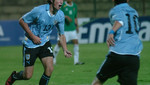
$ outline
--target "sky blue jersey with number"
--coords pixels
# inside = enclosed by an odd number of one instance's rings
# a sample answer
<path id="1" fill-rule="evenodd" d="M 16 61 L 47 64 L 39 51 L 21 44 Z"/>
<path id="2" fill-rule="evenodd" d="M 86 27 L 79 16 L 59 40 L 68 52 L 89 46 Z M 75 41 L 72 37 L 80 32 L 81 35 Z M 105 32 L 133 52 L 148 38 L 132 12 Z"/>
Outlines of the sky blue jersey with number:
<path id="1" fill-rule="evenodd" d="M 41 46 L 42 46 L 47 42 L 50 40 L 50 35 L 53 29 L 56 27 L 59 33 L 60 34 L 64 34 L 64 18 L 65 20 L 64 14 L 61 10 L 57 10 L 59 11 L 54 15 L 51 15 L 49 9 L 50 5 L 48 4 L 43 4 L 45 5 L 41 5 L 37 7 L 34 7 L 31 11 L 27 13 L 22 17 L 25 23 L 27 23 L 29 27 L 33 34 L 39 37 L 40 39 L 41 37 L 41 44 L 38 45 L 34 44 L 26 32 L 25 34 L 25 38 L 23 42 L 24 43 L 26 47 L 31 48 L 35 48 Z"/>
<path id="2" fill-rule="evenodd" d="M 121 21 L 123 22 L 123 26 L 122 26 L 118 29 L 114 35 L 115 42 L 115 46 L 111 46 L 109 50 L 110 52 L 114 52 L 118 54 L 125 55 L 139 55 L 141 51 L 143 48 L 143 46 L 141 40 L 139 38 L 138 34 L 140 27 L 139 28 L 138 16 L 139 18 L 138 14 L 135 9 L 131 8 L 127 3 L 123 3 L 123 4 L 116 5 L 115 7 L 111 9 L 109 15 L 112 26 L 113 25 L 115 21 Z"/>

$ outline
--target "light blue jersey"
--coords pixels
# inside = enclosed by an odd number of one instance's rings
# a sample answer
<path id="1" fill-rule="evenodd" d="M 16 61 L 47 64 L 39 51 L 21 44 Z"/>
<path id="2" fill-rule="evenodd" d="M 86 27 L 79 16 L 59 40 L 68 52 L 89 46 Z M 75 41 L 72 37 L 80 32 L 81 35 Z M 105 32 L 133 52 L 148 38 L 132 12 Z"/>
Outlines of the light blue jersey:
<path id="1" fill-rule="evenodd" d="M 50 5 L 48 4 L 44 4 L 46 5 L 42 5 L 34 8 L 29 12 L 27 13 L 22 17 L 25 23 L 27 23 L 29 27 L 33 34 L 41 38 L 41 44 L 37 45 L 32 42 L 26 32 L 25 35 L 25 40 L 22 42 L 24 43 L 26 47 L 31 48 L 35 48 L 41 46 L 42 46 L 47 42 L 50 40 L 50 35 L 52 31 L 55 27 L 56 26 L 58 30 L 59 34 L 64 34 L 64 22 L 65 16 L 64 18 L 64 13 L 60 10 L 55 14 L 57 15 L 51 15 L 49 11 L 49 9 Z"/>
<path id="2" fill-rule="evenodd" d="M 114 52 L 118 54 L 124 55 L 128 54 L 126 55 L 139 55 L 143 47 L 142 44 L 141 40 L 139 39 L 138 32 L 140 28 L 139 26 L 138 17 L 139 17 L 138 14 L 135 9 L 131 8 L 127 3 L 123 3 L 123 4 L 116 5 L 113 9 L 112 8 L 109 14 L 110 20 L 112 24 L 113 25 L 115 21 L 119 21 L 123 22 L 123 26 L 116 31 L 114 39 L 115 39 L 115 46 L 111 46 L 109 51 L 112 52 Z"/>

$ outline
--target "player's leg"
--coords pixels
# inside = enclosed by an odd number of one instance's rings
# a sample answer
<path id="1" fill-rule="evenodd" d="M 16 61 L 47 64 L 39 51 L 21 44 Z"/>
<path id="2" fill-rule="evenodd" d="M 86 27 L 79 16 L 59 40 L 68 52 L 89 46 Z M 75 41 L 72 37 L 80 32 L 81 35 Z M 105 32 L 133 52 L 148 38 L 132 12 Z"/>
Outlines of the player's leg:
<path id="1" fill-rule="evenodd" d="M 50 79 L 51 75 L 53 71 L 53 57 L 52 56 L 50 57 L 46 57 L 41 59 L 44 69 L 44 72 L 40 80 L 39 85 L 48 85 L 48 83 Z"/>
<path id="2" fill-rule="evenodd" d="M 27 66 L 29 67 L 25 67 L 24 71 L 23 71 L 18 72 L 21 74 L 21 72 L 22 72 L 23 76 L 22 77 L 24 80 L 28 80 L 32 77 L 34 68 L 34 66 Z M 21 77 L 21 75 L 19 76 Z"/>
<path id="3" fill-rule="evenodd" d="M 16 73 L 16 71 L 13 71 L 12 73 L 6 82 L 5 85 L 11 85 L 17 80 L 28 80 L 32 77 L 33 71 L 33 66 L 28 66 L 30 67 L 25 67 L 24 71 L 19 71 L 21 72 Z"/>
<path id="4" fill-rule="evenodd" d="M 124 62 L 125 65 L 123 69 L 119 74 L 119 78 L 118 81 L 120 84 L 121 85 L 137 85 L 137 78 L 139 67 L 139 58 L 136 56 L 124 56 L 125 60 L 124 58 L 125 62 L 124 60 L 125 64 Z"/>
<path id="5" fill-rule="evenodd" d="M 57 56 L 59 52 L 61 45 L 59 40 L 58 39 L 58 43 L 55 45 L 53 55 L 54 53 L 53 64 L 56 64 Z"/>
<path id="6" fill-rule="evenodd" d="M 106 74 L 108 73 L 108 75 L 110 70 L 109 69 L 110 67 L 108 63 L 109 63 L 109 61 L 107 57 L 102 64 L 99 68 L 99 69 L 96 75 L 96 78 L 93 80 L 92 85 L 101 85 L 110 77 Z M 102 82 L 101 83 L 101 81 L 102 81 Z"/>
<path id="7" fill-rule="evenodd" d="M 79 62 L 79 49 L 78 40 L 77 39 L 73 39 L 72 42 L 74 46 L 74 64 L 80 63 Z"/>
<path id="8" fill-rule="evenodd" d="M 70 32 L 70 41 L 71 39 L 74 46 L 74 64 L 77 65 L 81 65 L 85 63 L 79 61 L 79 47 L 78 40 L 78 36 L 76 32 L 77 31 L 74 31 Z"/>
<path id="9" fill-rule="evenodd" d="M 92 85 L 102 85 L 102 84 L 97 77 L 93 80 Z"/>
<path id="10" fill-rule="evenodd" d="M 23 51 L 23 59 L 24 71 L 20 71 L 19 74 L 22 74 L 19 76 L 22 76 L 23 73 L 23 77 L 22 77 L 24 80 L 28 80 L 32 77 L 34 68 L 34 64 L 37 58 L 37 54 L 39 53 L 39 49 L 41 48 L 28 48 L 24 46 Z M 21 79 L 16 79 L 19 80 Z"/>
<path id="11" fill-rule="evenodd" d="M 50 42 L 48 42 L 43 46 L 41 47 L 39 57 L 43 65 L 44 69 L 43 75 L 42 76 L 39 82 L 39 85 L 48 85 L 48 83 L 50 79 L 50 77 L 53 71 L 53 53 L 52 48 Z"/>
<path id="12" fill-rule="evenodd" d="M 38 49 L 34 48 L 36 49 L 25 48 L 27 47 L 23 46 L 23 59 L 24 71 L 21 71 L 17 73 L 15 72 L 17 71 L 13 71 L 13 72 L 10 76 L 6 82 L 6 84 L 4 85 L 11 85 L 17 80 L 27 80 L 31 78 L 33 73 L 33 69 L 34 63 L 36 59 L 36 54 L 38 51 Z"/>
<path id="13" fill-rule="evenodd" d="M 54 54 L 53 64 L 56 64 L 57 56 L 59 52 L 61 45 L 59 38 L 58 36 L 58 40 L 57 38 L 58 42 L 54 48 L 54 49 L 53 56 Z M 66 38 L 66 42 L 68 42 L 68 37 L 69 39 L 68 32 L 64 32 L 65 38 Z"/>
<path id="14" fill-rule="evenodd" d="M 115 54 L 113 53 L 109 53 L 104 61 L 101 65 L 98 71 L 97 70 L 96 78 L 97 79 L 93 80 L 93 85 L 101 85 L 108 79 L 113 77 L 117 75 L 120 70 L 120 69 L 122 66 L 121 62 L 120 64 L 121 61 L 121 57 L 119 57 Z"/>
<path id="15" fill-rule="evenodd" d="M 32 77 L 33 73 L 33 71 L 34 67 L 32 66 L 27 66 L 29 67 L 25 67 L 24 70 L 25 71 L 21 71 L 13 75 L 14 79 L 17 80 L 28 80 Z"/>

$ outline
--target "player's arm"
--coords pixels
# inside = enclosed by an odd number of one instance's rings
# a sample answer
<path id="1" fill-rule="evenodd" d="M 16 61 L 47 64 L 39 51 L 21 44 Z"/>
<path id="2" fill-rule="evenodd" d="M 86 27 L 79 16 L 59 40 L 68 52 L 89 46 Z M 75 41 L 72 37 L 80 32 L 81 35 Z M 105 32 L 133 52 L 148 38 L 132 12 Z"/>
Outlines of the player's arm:
<path id="1" fill-rule="evenodd" d="M 110 46 L 114 46 L 115 45 L 114 34 L 122 25 L 122 24 L 121 20 L 119 23 L 119 21 L 115 21 L 112 29 L 110 30 L 109 35 L 107 41 L 107 46 L 109 47 Z"/>
<path id="2" fill-rule="evenodd" d="M 75 16 L 75 21 L 76 29 L 77 33 L 79 33 L 79 29 L 78 22 L 78 9 L 76 5 L 75 6 L 76 10 L 75 9 L 75 14 L 74 18 Z"/>
<path id="3" fill-rule="evenodd" d="M 66 19 L 70 22 L 72 22 L 72 19 L 68 16 L 66 14 L 65 19 Z"/>
<path id="4" fill-rule="evenodd" d="M 71 52 L 67 50 L 66 40 L 64 34 L 60 35 L 62 34 L 59 34 L 59 37 L 61 45 L 63 49 L 64 55 L 67 57 L 71 57 L 72 55 L 72 53 Z"/>
<path id="5" fill-rule="evenodd" d="M 76 28 L 77 33 L 79 33 L 79 31 L 78 20 L 79 19 L 75 18 L 75 22 Z"/>
<path id="6" fill-rule="evenodd" d="M 19 20 L 19 23 L 26 33 L 28 34 L 29 38 L 31 38 L 33 42 L 33 43 L 38 44 L 40 44 L 42 42 L 40 41 L 41 39 L 33 34 L 29 28 L 28 24 L 24 22 L 24 21 L 21 17 Z"/>
<path id="7" fill-rule="evenodd" d="M 71 57 L 72 55 L 73 54 L 69 51 L 68 51 L 66 43 L 66 39 L 64 35 L 64 27 L 65 19 L 64 15 L 60 18 L 62 18 L 62 21 L 58 22 L 58 24 L 56 25 L 58 32 L 61 46 L 62 46 L 64 54 L 66 57 Z"/>

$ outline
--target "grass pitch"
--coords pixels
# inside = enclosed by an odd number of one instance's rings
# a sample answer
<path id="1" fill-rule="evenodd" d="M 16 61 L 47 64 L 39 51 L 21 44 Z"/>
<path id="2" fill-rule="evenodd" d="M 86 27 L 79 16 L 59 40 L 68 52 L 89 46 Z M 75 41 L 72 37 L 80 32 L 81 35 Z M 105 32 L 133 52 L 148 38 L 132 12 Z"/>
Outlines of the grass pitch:
<path id="1" fill-rule="evenodd" d="M 102 43 L 100 44 L 81 44 L 80 47 L 80 61 L 85 62 L 85 64 L 83 65 L 79 65 L 77 66 L 73 65 L 73 57 L 71 58 L 66 58 L 63 56 L 62 49 L 59 53 L 57 59 L 57 63 L 58 64 L 54 65 L 54 71 L 51 77 L 51 79 L 49 83 L 49 85 L 91 85 L 92 80 L 94 79 L 97 71 L 99 67 L 105 58 L 106 54 L 107 54 L 108 50 L 106 43 Z M 14 70 L 18 71 L 23 70 L 22 61 L 22 46 L 9 46 L 7 47 L 0 47 L 0 85 L 4 85 L 6 80 L 13 70 Z M 143 42 L 144 48 L 141 54 L 140 69 L 138 77 L 138 85 L 150 85 L 150 56 L 149 58 L 150 52 L 150 42 Z M 41 63 L 39 59 L 38 58 L 35 64 L 33 77 L 30 80 L 26 81 L 17 81 L 12 85 L 38 85 L 38 83 L 42 74 L 43 74 L 43 68 Z M 108 80 L 104 85 L 119 85 L 119 83 L 117 83 L 117 77 L 115 77 L 113 78 Z M 69 44 L 68 47 L 69 50 L 73 52 L 73 45 Z"/>

